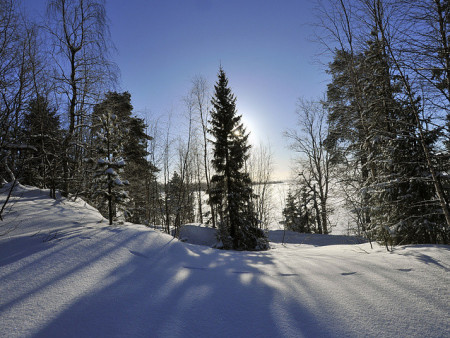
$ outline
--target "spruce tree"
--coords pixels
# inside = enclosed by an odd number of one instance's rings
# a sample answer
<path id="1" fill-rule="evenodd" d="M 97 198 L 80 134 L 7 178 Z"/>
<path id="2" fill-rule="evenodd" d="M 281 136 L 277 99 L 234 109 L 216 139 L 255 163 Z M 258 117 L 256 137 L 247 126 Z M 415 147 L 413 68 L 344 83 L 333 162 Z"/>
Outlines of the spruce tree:
<path id="1" fill-rule="evenodd" d="M 369 154 L 369 165 L 374 168 L 374 174 L 370 179 L 368 186 L 370 193 L 370 203 L 372 219 L 372 230 L 378 240 L 395 244 L 418 243 L 426 243 L 435 242 L 436 234 L 436 227 L 439 222 L 439 217 L 436 212 L 437 206 L 433 201 L 434 191 L 430 178 L 430 172 L 427 168 L 424 151 L 419 141 L 413 110 L 419 110 L 419 100 L 412 103 L 405 97 L 402 83 L 396 75 L 391 74 L 389 59 L 385 50 L 385 41 L 374 30 L 365 59 L 367 69 L 371 69 L 370 76 L 364 87 L 365 96 L 370 103 L 367 108 L 367 114 L 373 117 L 373 121 L 367 138 L 372 146 L 372 150 Z M 434 140 L 429 137 L 427 147 L 431 147 Z"/>
<path id="2" fill-rule="evenodd" d="M 168 201 L 167 205 L 169 209 L 168 213 L 173 219 L 173 223 L 177 228 L 183 224 L 189 223 L 194 221 L 194 215 L 193 192 L 189 185 L 183 181 L 180 175 L 175 170 L 168 184 Z"/>
<path id="3" fill-rule="evenodd" d="M 212 163 L 216 173 L 212 178 L 209 193 L 211 201 L 217 208 L 220 217 L 219 228 L 219 235 L 225 249 L 246 250 L 263 250 L 268 248 L 267 238 L 262 230 L 258 228 L 252 201 L 253 194 L 249 174 L 245 172 L 244 167 L 249 152 L 248 135 L 241 121 L 241 115 L 237 115 L 236 104 L 236 99 L 228 85 L 228 80 L 224 71 L 220 68 L 217 82 L 215 86 L 215 94 L 212 100 L 211 127 L 210 132 L 214 138 L 213 143 L 213 152 L 214 156 Z"/>
<path id="4" fill-rule="evenodd" d="M 357 173 L 350 184 L 355 186 L 360 197 L 360 208 L 354 208 L 359 214 L 366 235 L 385 243 L 400 244 L 433 242 L 437 236 L 437 226 L 439 222 L 438 207 L 433 201 L 433 188 L 429 179 L 430 173 L 426 166 L 425 155 L 417 137 L 417 129 L 411 104 L 404 96 L 404 88 L 396 75 L 392 71 L 389 58 L 385 50 L 385 42 L 375 28 L 365 51 L 357 56 L 353 56 L 343 51 L 337 53 L 335 61 L 329 67 L 334 79 L 328 88 L 328 102 L 331 136 L 327 141 L 331 143 L 337 142 L 339 151 L 334 158 L 343 163 L 355 163 L 351 174 Z M 428 141 L 430 149 L 434 141 L 431 136 Z"/>
<path id="5" fill-rule="evenodd" d="M 116 117 L 116 123 L 120 127 L 121 139 L 121 154 L 126 164 L 122 169 L 121 176 L 125 180 L 129 182 L 128 191 L 128 199 L 126 200 L 127 220 L 136 223 L 148 223 L 151 216 L 151 212 L 157 212 L 150 207 L 150 198 L 153 193 L 152 185 L 155 180 L 154 176 L 157 169 L 147 158 L 149 154 L 147 150 L 148 141 L 152 139 L 146 132 L 147 126 L 142 118 L 134 116 L 132 112 L 131 95 L 127 92 L 120 93 L 114 92 L 107 92 L 103 101 L 95 106 L 93 114 L 94 119 L 100 118 L 109 111 L 113 111 Z M 98 128 L 94 122 L 93 133 L 96 133 Z M 97 145 L 98 139 L 93 139 L 94 149 Z"/>
<path id="6" fill-rule="evenodd" d="M 146 132 L 147 126 L 142 118 L 131 116 L 121 122 L 127 132 L 124 138 L 124 158 L 126 162 L 123 174 L 124 178 L 129 181 L 129 201 L 127 205 L 127 209 L 130 214 L 130 221 L 136 223 L 148 223 L 150 218 L 150 214 L 157 211 L 151 209 L 150 202 L 150 198 L 153 193 L 152 185 L 155 180 L 155 174 L 158 170 L 148 158 L 149 152 L 147 151 L 148 143 L 152 138 Z"/>
<path id="7" fill-rule="evenodd" d="M 349 208 L 355 212 L 357 221 L 365 234 L 371 236 L 367 231 L 371 223 L 369 204 L 370 197 L 367 187 L 368 181 L 374 169 L 368 165 L 371 146 L 367 139 L 372 124 L 372 116 L 368 115 L 366 107 L 370 101 L 364 97 L 363 89 L 370 77 L 370 71 L 366 69 L 364 61 L 365 57 L 363 53 L 356 54 L 345 50 L 336 50 L 334 60 L 329 65 L 328 73 L 332 76 L 332 81 L 328 84 L 326 105 L 328 112 L 329 134 L 326 141 L 328 151 L 332 152 L 332 161 L 341 168 L 340 179 L 343 184 L 342 188 L 346 191 L 346 202 Z"/>
<path id="8" fill-rule="evenodd" d="M 283 210 L 285 229 L 288 230 L 298 232 L 305 232 L 306 228 L 303 223 L 301 209 L 297 200 L 294 194 L 289 190 L 286 199 L 286 204 Z"/>
<path id="9" fill-rule="evenodd" d="M 36 186 L 42 188 L 50 188 L 50 194 L 55 199 L 58 176 L 62 176 L 58 169 L 60 165 L 59 157 L 61 156 L 60 150 L 60 146 L 62 142 L 62 135 L 59 118 L 56 114 L 56 110 L 51 108 L 47 99 L 42 96 L 38 96 L 30 101 L 24 116 L 23 143 L 36 149 L 28 159 L 25 164 L 23 172 L 23 179 L 22 183 Z"/>
<path id="10" fill-rule="evenodd" d="M 101 212 L 106 206 L 108 211 L 109 224 L 112 225 L 113 219 L 116 215 L 116 210 L 118 205 L 123 205 L 128 198 L 127 192 L 123 190 L 124 185 L 128 185 L 128 181 L 123 181 L 120 177 L 120 173 L 125 165 L 123 154 L 122 135 L 119 128 L 117 116 L 109 110 L 97 118 L 97 131 L 95 136 L 97 147 L 95 163 L 94 173 L 93 177 L 94 183 L 92 187 L 93 191 L 93 195 L 99 202 Z"/>

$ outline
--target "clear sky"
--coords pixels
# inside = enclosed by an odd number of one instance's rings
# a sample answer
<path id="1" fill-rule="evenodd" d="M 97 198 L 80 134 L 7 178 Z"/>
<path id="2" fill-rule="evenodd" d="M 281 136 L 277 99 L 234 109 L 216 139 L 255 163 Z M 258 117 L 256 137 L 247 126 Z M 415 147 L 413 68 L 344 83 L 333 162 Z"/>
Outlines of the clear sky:
<path id="1" fill-rule="evenodd" d="M 251 143 L 270 142 L 274 155 L 276 171 L 275 178 L 287 177 L 289 170 L 289 160 L 292 154 L 287 148 L 288 141 L 282 136 L 284 130 L 294 127 L 296 122 L 296 102 L 299 97 L 312 98 L 322 97 L 326 87 L 327 77 L 319 66 L 312 62 L 320 47 L 311 41 L 314 18 L 313 11 L 314 1 L 298 0 L 106 0 L 106 8 L 110 23 L 111 37 L 118 51 L 113 57 L 121 72 L 120 89 L 129 91 L 132 96 L 132 103 L 136 112 L 142 115 L 161 116 L 170 112 L 181 113 L 183 109 L 182 97 L 188 95 L 192 78 L 198 74 L 207 78 L 212 86 L 216 81 L 219 65 L 222 65 L 229 79 L 229 84 L 237 98 L 238 113 L 243 115 L 243 120 L 251 134 Z M 23 0 L 31 8 L 45 7 L 45 0 Z"/>

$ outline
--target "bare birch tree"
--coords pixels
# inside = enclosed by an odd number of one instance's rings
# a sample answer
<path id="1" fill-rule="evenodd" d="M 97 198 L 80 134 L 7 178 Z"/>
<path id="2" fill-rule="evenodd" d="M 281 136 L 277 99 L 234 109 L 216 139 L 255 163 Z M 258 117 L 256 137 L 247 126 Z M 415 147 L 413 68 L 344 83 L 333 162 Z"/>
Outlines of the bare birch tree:
<path id="1" fill-rule="evenodd" d="M 247 164 L 247 169 L 250 175 L 250 177 L 253 183 L 254 202 L 255 210 L 261 229 L 267 229 L 270 224 L 274 222 L 273 207 L 273 194 L 271 182 L 271 176 L 273 172 L 274 163 L 272 150 L 269 145 L 260 144 L 259 146 L 250 149 L 250 157 Z"/>
<path id="2" fill-rule="evenodd" d="M 33 150 L 22 142 L 19 138 L 25 103 L 29 100 L 32 91 L 32 84 L 33 80 L 32 65 L 36 56 L 36 38 L 37 30 L 35 26 L 24 19 L 19 13 L 16 3 L 11 0 L 0 0 L 0 7 L 0 167 L 2 168 L 0 180 L 15 181 L 17 174 L 18 161 L 23 162 L 27 150 Z"/>
<path id="3" fill-rule="evenodd" d="M 115 81 L 116 67 L 107 59 L 111 48 L 104 4 L 103 0 L 50 0 L 48 7 L 48 21 L 46 25 L 52 42 L 52 61 L 55 66 L 53 70 L 57 91 L 67 107 L 68 129 L 64 143 L 66 153 L 64 161 L 64 193 L 67 194 L 72 189 L 69 183 L 74 178 L 82 164 L 84 145 L 88 130 L 89 116 L 93 104 L 99 101 L 101 95 L 109 85 Z"/>
<path id="4" fill-rule="evenodd" d="M 205 78 L 197 75 L 192 81 L 192 87 L 190 95 L 193 105 L 194 112 L 199 126 L 202 152 L 202 157 L 204 176 L 207 190 L 209 191 L 211 187 L 211 169 L 210 144 L 208 138 L 210 102 L 211 95 L 208 88 L 208 84 Z M 209 201 L 208 203 L 210 208 L 212 227 L 216 228 L 216 211 L 214 205 Z"/>
<path id="5" fill-rule="evenodd" d="M 285 132 L 285 136 L 292 141 L 291 147 L 299 156 L 298 161 L 299 165 L 298 170 L 298 175 L 304 184 L 306 184 L 314 196 L 314 203 L 317 215 L 317 220 L 319 233 L 329 234 L 328 218 L 329 208 L 328 201 L 331 176 L 331 156 L 325 145 L 325 141 L 328 135 L 327 118 L 327 113 L 322 104 L 323 103 L 299 99 L 297 113 L 299 130 L 289 130 Z"/>

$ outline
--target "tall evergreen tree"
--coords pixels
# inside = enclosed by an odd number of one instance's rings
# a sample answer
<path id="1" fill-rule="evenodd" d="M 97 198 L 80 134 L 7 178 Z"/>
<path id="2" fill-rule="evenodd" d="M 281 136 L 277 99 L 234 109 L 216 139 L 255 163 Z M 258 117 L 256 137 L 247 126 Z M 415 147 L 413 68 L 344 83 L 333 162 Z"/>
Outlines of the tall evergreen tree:
<path id="1" fill-rule="evenodd" d="M 345 163 L 355 163 L 352 173 L 359 173 L 354 177 L 360 183 L 355 185 L 361 201 L 359 211 L 366 235 L 383 242 L 402 243 L 433 242 L 437 232 L 437 206 L 432 202 L 434 194 L 426 165 L 424 152 L 418 140 L 417 129 L 412 110 L 411 103 L 404 99 L 403 88 L 398 78 L 392 74 L 389 58 L 385 50 L 385 42 L 375 28 L 363 54 L 353 57 L 345 52 L 339 52 L 330 68 L 333 75 L 333 82 L 328 89 L 328 101 L 331 136 L 328 142 L 337 142 L 339 151 L 335 158 Z M 430 137 L 430 148 L 433 141 Z"/>
<path id="2" fill-rule="evenodd" d="M 434 201 L 434 191 L 430 176 L 430 172 L 426 165 L 425 154 L 419 140 L 413 109 L 418 110 L 419 105 L 418 101 L 412 103 L 404 97 L 404 89 L 402 83 L 397 76 L 391 74 L 388 57 L 385 49 L 383 37 L 375 32 L 366 54 L 367 69 L 372 69 L 370 81 L 368 80 L 364 90 L 370 103 L 367 107 L 368 115 L 375 117 L 368 136 L 373 149 L 369 155 L 370 163 L 375 173 L 368 183 L 368 187 L 371 192 L 371 199 L 372 228 L 378 240 L 388 241 L 394 244 L 409 243 L 428 243 L 436 241 L 436 227 L 439 222 L 438 207 Z M 429 137 L 427 147 L 431 147 L 433 139 Z"/>
<path id="3" fill-rule="evenodd" d="M 111 225 L 116 214 L 116 206 L 123 204 L 129 195 L 122 189 L 124 185 L 128 185 L 128 181 L 123 181 L 120 177 L 120 172 L 125 165 L 123 154 L 122 135 L 119 128 L 117 115 L 108 110 L 106 113 L 101 116 L 97 117 L 96 132 L 97 146 L 95 166 L 93 179 L 94 183 L 92 187 L 94 198 L 98 198 L 100 205 L 100 211 L 104 211 L 106 201 L 108 213 L 109 223 Z"/>
<path id="4" fill-rule="evenodd" d="M 342 188 L 346 193 L 348 207 L 355 211 L 358 224 L 365 232 L 370 225 L 369 196 L 366 187 L 372 168 L 368 164 L 368 157 L 371 147 L 367 137 L 371 123 L 371 116 L 367 115 L 366 105 L 368 101 L 364 96 L 363 89 L 365 82 L 370 77 L 363 74 L 370 73 L 365 69 L 364 56 L 361 52 L 355 55 L 352 51 L 342 50 L 337 50 L 327 72 L 331 75 L 332 81 L 328 84 L 326 105 L 328 109 L 329 134 L 325 143 L 332 154 L 332 161 L 341 168 L 340 182 L 343 182 Z"/>
<path id="5" fill-rule="evenodd" d="M 248 135 L 241 121 L 241 115 L 237 115 L 236 104 L 236 99 L 228 85 L 228 80 L 224 71 L 220 68 L 217 82 L 215 86 L 215 94 L 212 100 L 211 123 L 210 133 L 214 136 L 213 147 L 214 156 L 212 163 L 216 173 L 211 180 L 212 186 L 209 192 L 211 201 L 217 206 L 220 218 L 219 235 L 225 249 L 252 250 L 262 250 L 268 248 L 268 243 L 264 232 L 258 228 L 252 204 L 252 189 L 249 174 L 244 171 L 244 164 L 248 157 L 248 151 L 250 147 L 248 143 Z"/>
<path id="6" fill-rule="evenodd" d="M 123 169 L 121 176 L 125 180 L 129 182 L 128 191 L 128 198 L 126 203 L 127 215 L 127 220 L 136 223 L 147 223 L 150 218 L 150 196 L 153 192 L 152 185 L 154 181 L 154 176 L 157 169 L 147 158 L 149 154 L 147 150 L 148 141 L 152 139 L 146 132 L 147 127 L 143 119 L 132 115 L 133 107 L 131 103 L 131 95 L 127 92 L 120 93 L 114 92 L 108 92 L 103 101 L 95 106 L 93 114 L 94 119 L 102 116 L 109 111 L 114 112 L 121 135 L 121 154 L 126 164 Z M 92 131 L 96 132 L 95 125 Z"/>
<path id="7" fill-rule="evenodd" d="M 58 168 L 61 164 L 59 160 L 60 155 L 60 146 L 62 142 L 62 135 L 59 118 L 55 110 L 51 108 L 47 99 L 39 95 L 37 98 L 31 100 L 24 116 L 23 143 L 36 149 L 32 154 L 25 164 L 22 183 L 37 186 L 43 188 L 50 188 L 52 197 L 55 197 L 57 180 L 61 175 Z"/>

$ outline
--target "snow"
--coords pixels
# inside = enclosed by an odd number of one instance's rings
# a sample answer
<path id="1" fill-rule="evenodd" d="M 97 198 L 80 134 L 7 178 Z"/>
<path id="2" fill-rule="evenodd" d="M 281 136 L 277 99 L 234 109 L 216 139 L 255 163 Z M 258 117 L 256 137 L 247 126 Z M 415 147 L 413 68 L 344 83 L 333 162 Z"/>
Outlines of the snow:
<path id="1" fill-rule="evenodd" d="M 210 227 L 203 226 L 198 224 L 188 224 L 182 226 L 180 230 L 179 235 L 180 240 L 190 243 L 199 245 L 203 245 L 211 247 L 217 244 L 216 230 Z"/>
<path id="2" fill-rule="evenodd" d="M 361 244 L 366 242 L 364 239 L 357 237 L 344 236 L 340 235 L 325 236 L 317 234 L 304 234 L 291 231 L 275 230 L 269 230 L 267 233 L 272 246 L 276 243 L 295 244 L 301 244 L 304 246 L 321 246 L 347 244 Z M 212 247 L 218 244 L 217 241 L 216 231 L 215 229 L 198 224 L 188 224 L 182 226 L 179 233 L 180 240 L 193 244 L 202 245 Z"/>
<path id="3" fill-rule="evenodd" d="M 378 246 L 371 250 L 368 243 L 344 244 L 356 240 L 342 236 L 307 236 L 288 233 L 288 244 L 281 244 L 280 231 L 272 234 L 271 250 L 264 252 L 236 252 L 216 250 L 206 246 L 184 243 L 167 235 L 140 225 L 108 226 L 106 220 L 93 208 L 79 199 L 75 202 L 60 198 L 53 200 L 48 197 L 48 191 L 19 185 L 14 192 L 0 228 L 14 227 L 14 231 L 0 237 L 0 337 L 316 337 L 450 337 L 450 306 L 449 298 L 450 246 L 429 245 L 396 247 L 392 253 Z M 187 236 L 193 241 L 200 241 L 210 236 L 211 229 L 191 226 Z M 6 198 L 4 186 L 0 202 Z"/>
<path id="4" fill-rule="evenodd" d="M 342 244 L 361 244 L 367 242 L 363 239 L 358 237 L 345 236 L 339 235 L 334 235 L 326 236 L 318 234 L 308 234 L 298 233 L 290 231 L 276 230 L 272 230 L 268 232 L 270 242 L 277 243 L 283 243 L 298 244 L 316 246 L 341 245 Z"/>
<path id="5" fill-rule="evenodd" d="M 118 178 L 117 177 L 114 181 L 114 184 L 118 186 L 121 186 L 125 184 Z"/>
<path id="6" fill-rule="evenodd" d="M 105 174 L 107 174 L 111 175 L 116 176 L 117 174 L 114 169 L 110 167 L 109 169 L 108 167 L 105 171 Z"/>

